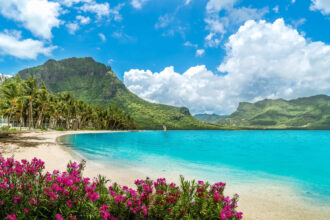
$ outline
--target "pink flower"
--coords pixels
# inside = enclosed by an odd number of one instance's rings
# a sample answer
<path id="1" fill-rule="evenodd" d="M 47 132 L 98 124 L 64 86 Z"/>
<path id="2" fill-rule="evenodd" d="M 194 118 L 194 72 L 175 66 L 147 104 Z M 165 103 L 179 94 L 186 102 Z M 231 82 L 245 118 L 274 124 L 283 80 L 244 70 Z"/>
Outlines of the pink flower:
<path id="1" fill-rule="evenodd" d="M 99 194 L 94 192 L 94 193 L 89 192 L 88 195 L 88 196 L 92 202 L 94 202 L 99 198 Z"/>
<path id="2" fill-rule="evenodd" d="M 142 213 L 145 217 L 147 214 L 147 208 L 144 206 L 140 207 L 142 208 Z"/>
<path id="3" fill-rule="evenodd" d="M 243 213 L 242 212 L 238 212 L 237 214 L 236 212 L 236 218 L 241 219 L 243 218 Z"/>
<path id="4" fill-rule="evenodd" d="M 61 214 L 56 214 L 56 219 L 59 220 L 63 220 L 63 218 Z"/>
<path id="5" fill-rule="evenodd" d="M 29 211 L 29 210 L 25 208 L 24 209 L 24 210 L 27 214 Z"/>
<path id="6" fill-rule="evenodd" d="M 203 181 L 199 180 L 198 183 L 200 185 L 205 186 L 205 183 Z"/>
<path id="7" fill-rule="evenodd" d="M 16 215 L 14 214 L 12 215 L 7 215 L 6 219 L 9 220 L 17 220 Z"/>
<path id="8" fill-rule="evenodd" d="M 16 205 L 19 200 L 20 200 L 20 196 L 14 196 L 14 202 Z"/>
<path id="9" fill-rule="evenodd" d="M 69 200 L 66 202 L 67 206 L 71 208 L 72 206 L 72 202 L 73 201 Z"/>
<path id="10" fill-rule="evenodd" d="M 107 211 L 108 207 L 109 206 L 105 204 L 103 205 L 102 205 L 101 209 L 100 207 L 101 217 L 105 220 L 106 220 L 110 218 L 111 218 L 111 216 L 109 212 Z"/>

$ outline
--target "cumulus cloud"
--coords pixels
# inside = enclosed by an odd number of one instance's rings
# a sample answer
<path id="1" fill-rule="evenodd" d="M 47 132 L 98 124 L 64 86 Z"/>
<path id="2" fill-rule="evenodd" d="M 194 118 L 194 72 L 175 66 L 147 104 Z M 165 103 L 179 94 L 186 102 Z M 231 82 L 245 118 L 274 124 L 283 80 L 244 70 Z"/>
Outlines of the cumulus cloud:
<path id="1" fill-rule="evenodd" d="M 7 32 L 9 31 L 0 33 L 0 53 L 4 55 L 9 55 L 23 59 L 36 59 L 39 54 L 44 54 L 42 55 L 50 56 L 52 51 L 57 48 L 56 46 L 52 46 L 46 47 L 42 41 L 35 40 L 31 39 L 21 39 L 21 36 L 20 32 L 14 31 L 16 32 Z"/>
<path id="2" fill-rule="evenodd" d="M 322 42 L 309 42 L 293 28 L 285 24 L 283 19 L 278 19 L 273 24 L 262 20 L 257 22 L 252 20 L 245 22 L 235 34 L 231 35 L 226 46 L 226 56 L 217 69 L 223 73 L 219 74 L 214 73 L 203 66 L 192 67 L 182 74 L 175 72 L 173 67 L 168 67 L 158 73 L 154 73 L 149 70 L 141 70 L 133 69 L 125 73 L 124 82 L 130 90 L 141 97 L 154 102 L 189 107 L 192 113 L 212 113 L 227 114 L 233 112 L 241 101 L 256 101 L 266 98 L 285 98 L 289 99 L 298 97 L 330 92 L 330 46 Z"/>
<path id="3" fill-rule="evenodd" d="M 132 0 L 131 3 L 132 6 L 137 9 L 141 9 L 142 7 L 148 0 Z"/>
<path id="4" fill-rule="evenodd" d="M 317 10 L 321 11 L 321 13 L 325 15 L 329 15 L 330 13 L 330 1 L 328 0 L 312 0 L 312 3 L 310 8 L 312 9 L 310 10 Z"/>
<path id="5" fill-rule="evenodd" d="M 46 39 L 50 39 L 52 36 L 51 30 L 55 27 L 59 27 L 60 23 L 59 17 L 61 8 L 59 3 L 46 0 L 0 0 L 0 13 L 5 17 L 19 22 L 35 36 L 40 37 Z"/>

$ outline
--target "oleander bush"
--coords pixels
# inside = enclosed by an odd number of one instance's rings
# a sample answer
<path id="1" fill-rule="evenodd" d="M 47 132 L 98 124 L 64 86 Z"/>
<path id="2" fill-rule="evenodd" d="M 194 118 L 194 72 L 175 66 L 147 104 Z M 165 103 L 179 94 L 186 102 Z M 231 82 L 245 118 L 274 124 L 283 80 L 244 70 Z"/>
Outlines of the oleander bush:
<path id="1" fill-rule="evenodd" d="M 159 179 L 155 182 L 149 179 L 135 181 L 136 189 L 119 185 L 115 183 L 108 187 L 108 181 L 102 176 L 92 179 L 83 177 L 83 171 L 85 167 L 85 160 L 80 163 L 69 163 L 65 172 L 55 170 L 51 173 L 44 170 L 45 166 L 44 162 L 35 158 L 30 162 L 26 160 L 17 161 L 12 158 L 4 159 L 0 153 L 0 219 L 68 219 L 72 220 L 77 219 L 210 219 L 233 220 L 242 219 L 242 212 L 236 212 L 238 196 L 234 194 L 233 198 L 224 196 L 225 183 L 216 183 L 212 185 L 201 181 L 186 181 L 182 176 L 180 187 L 173 183 L 168 184 L 165 179 Z"/>

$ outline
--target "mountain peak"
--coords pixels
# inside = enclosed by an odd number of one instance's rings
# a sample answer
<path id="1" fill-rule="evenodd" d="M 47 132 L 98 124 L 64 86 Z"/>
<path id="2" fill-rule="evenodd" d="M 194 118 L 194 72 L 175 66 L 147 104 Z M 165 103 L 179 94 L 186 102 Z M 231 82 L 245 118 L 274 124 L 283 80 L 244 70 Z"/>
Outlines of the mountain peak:
<path id="1" fill-rule="evenodd" d="M 120 81 L 116 75 L 111 69 L 111 67 L 95 61 L 92 57 L 79 58 L 74 57 L 57 61 L 53 59 L 49 60 L 43 65 L 23 70 L 18 73 L 25 80 L 28 74 L 35 76 L 39 82 L 44 81 L 48 89 L 55 93 L 60 92 L 69 91 L 74 95 L 76 99 L 81 100 L 94 105 L 100 105 L 106 107 L 110 104 L 116 104 L 123 110 L 138 122 L 141 128 L 154 129 L 162 129 L 164 122 L 169 129 L 215 129 L 217 127 L 204 124 L 191 116 L 189 109 L 182 107 L 177 107 L 159 104 L 151 103 L 140 98 L 128 90 L 122 81 Z"/>

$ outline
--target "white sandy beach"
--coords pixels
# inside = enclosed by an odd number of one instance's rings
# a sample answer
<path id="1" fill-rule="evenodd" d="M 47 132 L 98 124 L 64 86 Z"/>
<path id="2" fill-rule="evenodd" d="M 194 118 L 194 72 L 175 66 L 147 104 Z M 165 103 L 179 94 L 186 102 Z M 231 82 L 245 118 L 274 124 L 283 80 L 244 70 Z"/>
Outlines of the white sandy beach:
<path id="1" fill-rule="evenodd" d="M 302 200 L 294 190 L 287 187 L 276 185 L 263 185 L 257 186 L 254 184 L 235 184 L 227 183 L 227 189 L 225 193 L 230 196 L 235 193 L 240 194 L 240 200 L 238 204 L 239 210 L 244 212 L 244 219 L 251 220 L 330 220 L 330 207 L 321 207 Z M 17 159 L 31 159 L 35 157 L 39 158 L 46 162 L 46 169 L 51 171 L 55 169 L 62 170 L 66 170 L 66 165 L 70 160 L 77 161 L 81 159 L 79 155 L 63 146 L 60 145 L 56 140 L 63 135 L 83 133 L 96 133 L 101 131 L 65 131 L 63 132 L 55 131 L 53 132 L 32 132 L 19 134 L 16 142 L 0 142 L 0 151 L 4 157 L 9 157 L 13 156 Z M 161 176 L 156 173 L 146 173 L 130 169 L 111 167 L 89 161 L 87 161 L 87 167 L 85 172 L 85 176 L 94 177 L 100 174 L 122 185 L 127 185 L 132 186 L 135 179 L 139 179 L 147 177 L 154 179 Z M 178 181 L 178 177 L 171 176 L 166 178 L 173 181 Z"/>

